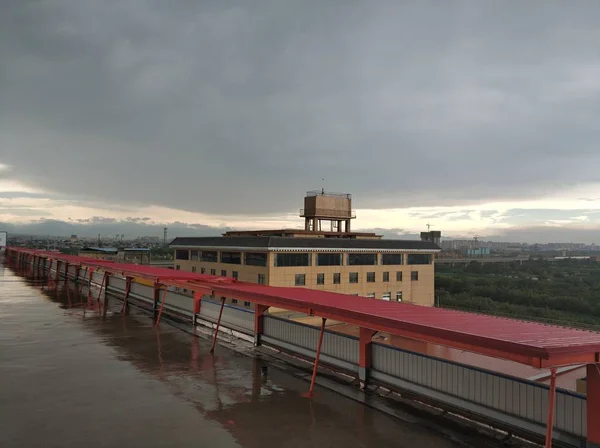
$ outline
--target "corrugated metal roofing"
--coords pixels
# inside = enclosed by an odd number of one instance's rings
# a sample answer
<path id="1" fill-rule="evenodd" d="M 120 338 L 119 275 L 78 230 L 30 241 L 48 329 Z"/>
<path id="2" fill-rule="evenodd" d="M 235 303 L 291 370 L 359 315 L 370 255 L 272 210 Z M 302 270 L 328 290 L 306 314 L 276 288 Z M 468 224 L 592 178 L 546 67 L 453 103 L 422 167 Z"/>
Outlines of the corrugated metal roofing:
<path id="1" fill-rule="evenodd" d="M 600 332 L 590 331 L 464 312 L 370 299 L 337 293 L 300 288 L 287 288 L 253 284 L 214 276 L 141 265 L 111 263 L 106 261 L 37 251 L 22 250 L 18 248 L 14 251 L 33 253 L 39 256 L 104 268 L 116 274 L 138 275 L 163 281 L 182 281 L 187 288 L 194 291 L 194 285 L 205 291 L 209 289 L 219 296 L 234 297 L 266 305 L 304 312 L 406 337 L 427 341 L 536 366 L 553 366 L 597 362 L 600 351 Z"/>
<path id="2" fill-rule="evenodd" d="M 317 238 L 263 236 L 234 236 L 232 237 L 178 237 L 171 242 L 170 246 L 207 247 L 243 247 L 271 249 L 276 248 L 297 248 L 358 249 L 393 249 L 438 251 L 439 247 L 435 243 L 426 241 L 416 240 L 372 239 Z"/>

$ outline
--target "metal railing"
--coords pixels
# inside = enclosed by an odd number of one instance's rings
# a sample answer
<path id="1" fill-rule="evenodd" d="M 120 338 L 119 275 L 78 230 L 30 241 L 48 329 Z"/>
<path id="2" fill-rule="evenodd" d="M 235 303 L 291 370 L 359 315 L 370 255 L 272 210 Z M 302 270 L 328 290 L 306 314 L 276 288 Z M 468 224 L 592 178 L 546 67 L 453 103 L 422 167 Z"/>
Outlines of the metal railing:
<path id="1" fill-rule="evenodd" d="M 322 190 L 312 190 L 314 191 L 309 191 L 306 193 L 306 197 L 322 196 L 326 196 L 339 198 L 346 199 L 351 199 L 352 195 L 351 194 L 343 193 L 329 192 Z"/>

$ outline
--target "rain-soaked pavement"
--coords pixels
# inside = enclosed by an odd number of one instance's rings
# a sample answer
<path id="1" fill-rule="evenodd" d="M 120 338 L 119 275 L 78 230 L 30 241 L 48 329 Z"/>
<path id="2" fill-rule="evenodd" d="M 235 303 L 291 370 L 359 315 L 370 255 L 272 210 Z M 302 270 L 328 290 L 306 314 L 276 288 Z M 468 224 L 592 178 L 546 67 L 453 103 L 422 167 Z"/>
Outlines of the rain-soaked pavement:
<path id="1" fill-rule="evenodd" d="M 266 379 L 261 377 L 259 361 L 219 345 L 214 356 L 209 355 L 210 342 L 164 324 L 156 331 L 148 317 L 112 315 L 102 318 L 95 312 L 83 314 L 82 309 L 64 307 L 81 300 L 73 289 L 67 295 L 63 286 L 58 290 L 39 280 L 27 280 L 0 263 L 0 447 L 226 447 L 455 447 L 463 445 L 436 431 L 396 419 L 328 390 L 320 389 L 312 400 L 302 397 L 308 386 L 305 381 L 278 369 L 270 369 Z"/>

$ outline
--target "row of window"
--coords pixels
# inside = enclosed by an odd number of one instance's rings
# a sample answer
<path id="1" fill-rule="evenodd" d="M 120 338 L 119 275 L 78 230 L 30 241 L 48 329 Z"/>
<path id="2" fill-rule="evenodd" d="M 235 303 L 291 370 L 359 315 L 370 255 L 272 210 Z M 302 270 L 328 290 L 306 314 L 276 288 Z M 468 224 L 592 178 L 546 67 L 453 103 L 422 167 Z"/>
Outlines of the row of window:
<path id="1" fill-rule="evenodd" d="M 176 249 L 175 258 L 179 260 L 201 261 L 214 263 L 241 264 L 256 266 L 267 266 L 267 253 L 255 252 L 237 252 L 221 251 L 219 256 L 219 251 L 191 250 Z M 404 254 L 388 253 L 382 253 L 380 258 L 378 253 L 347 253 L 345 258 L 342 253 L 316 253 L 316 266 L 341 266 L 345 264 L 350 266 L 389 265 L 404 265 Z M 312 266 L 313 253 L 276 253 L 274 259 L 274 266 L 281 267 Z M 406 254 L 406 264 L 413 265 L 432 264 L 432 254 Z"/>
<path id="2" fill-rule="evenodd" d="M 275 266 L 280 267 L 289 267 L 312 266 L 312 253 L 277 253 L 275 256 Z M 378 254 L 374 253 L 348 253 L 346 259 L 346 265 L 365 266 L 374 265 L 378 265 Z M 316 266 L 342 266 L 344 259 L 343 254 L 339 253 L 316 253 Z M 432 260 L 432 254 L 406 254 L 406 261 L 408 265 L 414 265 L 431 264 Z M 404 254 L 391 254 L 383 253 L 381 256 L 381 265 L 404 265 Z"/>
<path id="3" fill-rule="evenodd" d="M 306 274 L 295 274 L 295 286 L 306 286 Z M 359 283 L 359 272 L 351 272 L 347 274 L 349 283 Z M 376 283 L 376 272 L 366 272 L 366 283 Z M 325 285 L 325 273 L 317 273 L 316 285 Z M 334 273 L 332 276 L 332 284 L 341 284 L 341 273 Z M 411 271 L 411 281 L 419 281 L 418 271 Z M 383 282 L 390 282 L 390 272 L 383 272 L 382 279 Z M 398 271 L 396 274 L 396 281 L 402 281 L 402 272 Z"/>
<path id="4" fill-rule="evenodd" d="M 391 292 L 386 292 L 382 294 L 381 299 L 385 301 L 402 302 L 403 295 L 402 291 L 397 291 L 394 296 Z M 367 293 L 366 298 L 377 298 L 375 293 Z M 245 301 L 243 303 L 244 307 L 249 307 L 252 305 L 251 302 Z M 238 304 L 239 303 L 238 299 L 231 299 L 233 305 Z M 354 296 L 358 296 L 358 294 L 351 294 Z"/>
<path id="5" fill-rule="evenodd" d="M 210 269 L 208 273 L 206 268 L 200 267 L 200 273 L 202 274 L 217 275 L 217 269 Z M 257 274 L 257 284 L 265 284 L 265 278 L 266 280 L 265 274 Z M 239 275 L 238 271 L 231 271 L 231 277 L 237 280 Z M 225 277 L 227 276 L 227 270 L 220 270 L 220 276 Z M 194 265 L 191 269 L 192 272 L 195 273 L 198 271 Z M 176 265 L 176 270 L 180 270 L 180 265 Z"/>

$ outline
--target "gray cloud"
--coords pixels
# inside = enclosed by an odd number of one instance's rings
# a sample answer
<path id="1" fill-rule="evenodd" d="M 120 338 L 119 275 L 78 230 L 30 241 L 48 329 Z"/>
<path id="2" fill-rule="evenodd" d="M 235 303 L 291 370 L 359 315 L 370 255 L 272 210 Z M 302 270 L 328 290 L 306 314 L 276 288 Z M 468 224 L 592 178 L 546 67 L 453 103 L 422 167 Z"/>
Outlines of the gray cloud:
<path id="1" fill-rule="evenodd" d="M 577 2 L 577 9 L 560 1 L 544 1 L 543 14 L 536 2 L 377 2 L 290 2 L 284 1 L 212 2 L 121 0 L 56 0 L 50 1 L 5 0 L 0 3 L 0 142 L 2 161 L 14 167 L 9 174 L 43 189 L 131 206 L 154 204 L 210 213 L 267 213 L 293 210 L 305 190 L 321 186 L 354 193 L 357 207 L 373 208 L 467 203 L 471 201 L 541 196 L 575 184 L 600 180 L 597 118 L 600 113 L 599 6 L 595 0 Z"/>

